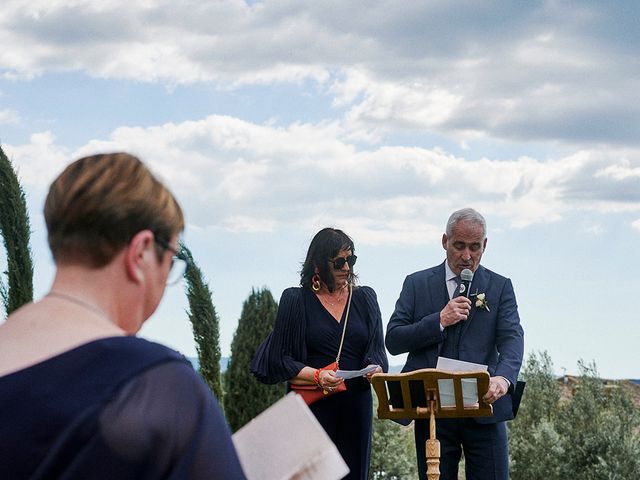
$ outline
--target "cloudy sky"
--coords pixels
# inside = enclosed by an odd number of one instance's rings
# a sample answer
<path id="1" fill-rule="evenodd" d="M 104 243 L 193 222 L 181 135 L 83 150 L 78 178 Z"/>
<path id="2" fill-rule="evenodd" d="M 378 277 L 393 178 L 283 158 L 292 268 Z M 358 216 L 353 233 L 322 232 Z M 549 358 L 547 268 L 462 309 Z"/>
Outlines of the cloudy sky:
<path id="1" fill-rule="evenodd" d="M 208 279 L 221 324 L 221 349 L 226 356 L 244 301 L 254 288 L 267 287 L 278 300 L 282 289 L 298 283 L 298 272 L 311 236 L 324 225 L 341 227 L 355 239 L 360 282 L 376 289 L 386 326 L 406 274 L 440 263 L 444 257 L 440 240 L 447 217 L 455 209 L 471 205 L 486 215 L 489 230 L 484 265 L 514 280 L 528 352 L 548 350 L 558 372 L 576 373 L 578 360 L 595 361 L 603 377 L 639 379 L 640 316 L 637 303 L 640 231 L 640 10 L 636 2 L 373 1 L 231 0 L 4 0 L 0 26 L 0 144 L 14 164 L 26 192 L 32 225 L 36 297 L 47 292 L 54 272 L 45 241 L 42 205 L 47 186 L 69 161 L 94 152 L 125 150 L 138 155 L 169 185 L 184 206 L 188 222 L 184 238 Z M 141 334 L 194 356 L 183 289 L 173 286 Z M 390 363 L 403 364 L 400 355 Z"/>

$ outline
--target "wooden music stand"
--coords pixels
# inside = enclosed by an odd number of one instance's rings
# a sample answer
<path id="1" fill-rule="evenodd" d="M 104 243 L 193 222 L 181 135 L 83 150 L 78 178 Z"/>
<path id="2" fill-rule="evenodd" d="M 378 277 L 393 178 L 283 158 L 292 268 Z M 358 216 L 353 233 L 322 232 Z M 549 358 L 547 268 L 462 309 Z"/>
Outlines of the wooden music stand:
<path id="1" fill-rule="evenodd" d="M 426 443 L 427 480 L 439 480 L 440 445 L 436 437 L 435 418 L 457 418 L 491 416 L 493 412 L 491 405 L 483 402 L 482 398 L 488 389 L 490 376 L 487 371 L 475 372 L 447 372 L 435 369 L 422 369 L 411 372 L 396 374 L 375 374 L 372 378 L 372 384 L 378 399 L 378 418 L 399 420 L 414 419 L 430 419 L 429 438 Z"/>

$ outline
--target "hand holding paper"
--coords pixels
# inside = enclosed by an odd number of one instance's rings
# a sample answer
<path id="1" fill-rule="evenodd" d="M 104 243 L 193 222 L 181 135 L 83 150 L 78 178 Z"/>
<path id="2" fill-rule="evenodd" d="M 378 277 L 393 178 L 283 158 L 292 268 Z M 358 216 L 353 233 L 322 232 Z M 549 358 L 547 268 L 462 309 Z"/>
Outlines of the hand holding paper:
<path id="1" fill-rule="evenodd" d="M 337 370 L 335 374 L 336 376 L 344 378 L 345 380 L 362 376 L 375 372 L 381 366 L 377 365 L 370 365 L 360 370 Z"/>

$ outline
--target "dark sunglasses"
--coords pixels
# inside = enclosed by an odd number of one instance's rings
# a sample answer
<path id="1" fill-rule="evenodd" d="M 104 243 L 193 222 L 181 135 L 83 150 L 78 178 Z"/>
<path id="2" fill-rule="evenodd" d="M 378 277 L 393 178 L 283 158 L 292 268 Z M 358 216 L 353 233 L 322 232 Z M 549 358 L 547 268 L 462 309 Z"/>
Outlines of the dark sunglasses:
<path id="1" fill-rule="evenodd" d="M 355 264 L 357 260 L 357 256 L 355 255 L 351 255 L 347 257 L 338 257 L 335 259 L 329 261 L 334 264 L 333 265 L 335 270 L 340 270 L 344 267 L 345 263 L 348 264 L 350 269 L 352 269 Z"/>

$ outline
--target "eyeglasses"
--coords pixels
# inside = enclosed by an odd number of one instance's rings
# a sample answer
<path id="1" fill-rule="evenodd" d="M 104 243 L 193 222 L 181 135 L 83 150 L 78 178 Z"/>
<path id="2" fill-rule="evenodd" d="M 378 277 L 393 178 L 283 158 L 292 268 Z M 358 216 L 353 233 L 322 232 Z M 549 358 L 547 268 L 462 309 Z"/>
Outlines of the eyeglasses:
<path id="1" fill-rule="evenodd" d="M 188 270 L 190 262 L 186 256 L 179 252 L 162 239 L 154 237 L 154 240 L 157 245 L 173 254 L 169 271 L 166 282 L 167 285 L 173 285 L 179 282 L 184 276 Z"/>
<path id="2" fill-rule="evenodd" d="M 332 260 L 328 260 L 333 264 L 335 270 L 341 270 L 344 266 L 346 262 L 351 270 L 355 264 L 357 260 L 357 255 L 351 255 L 347 257 L 338 257 Z"/>

